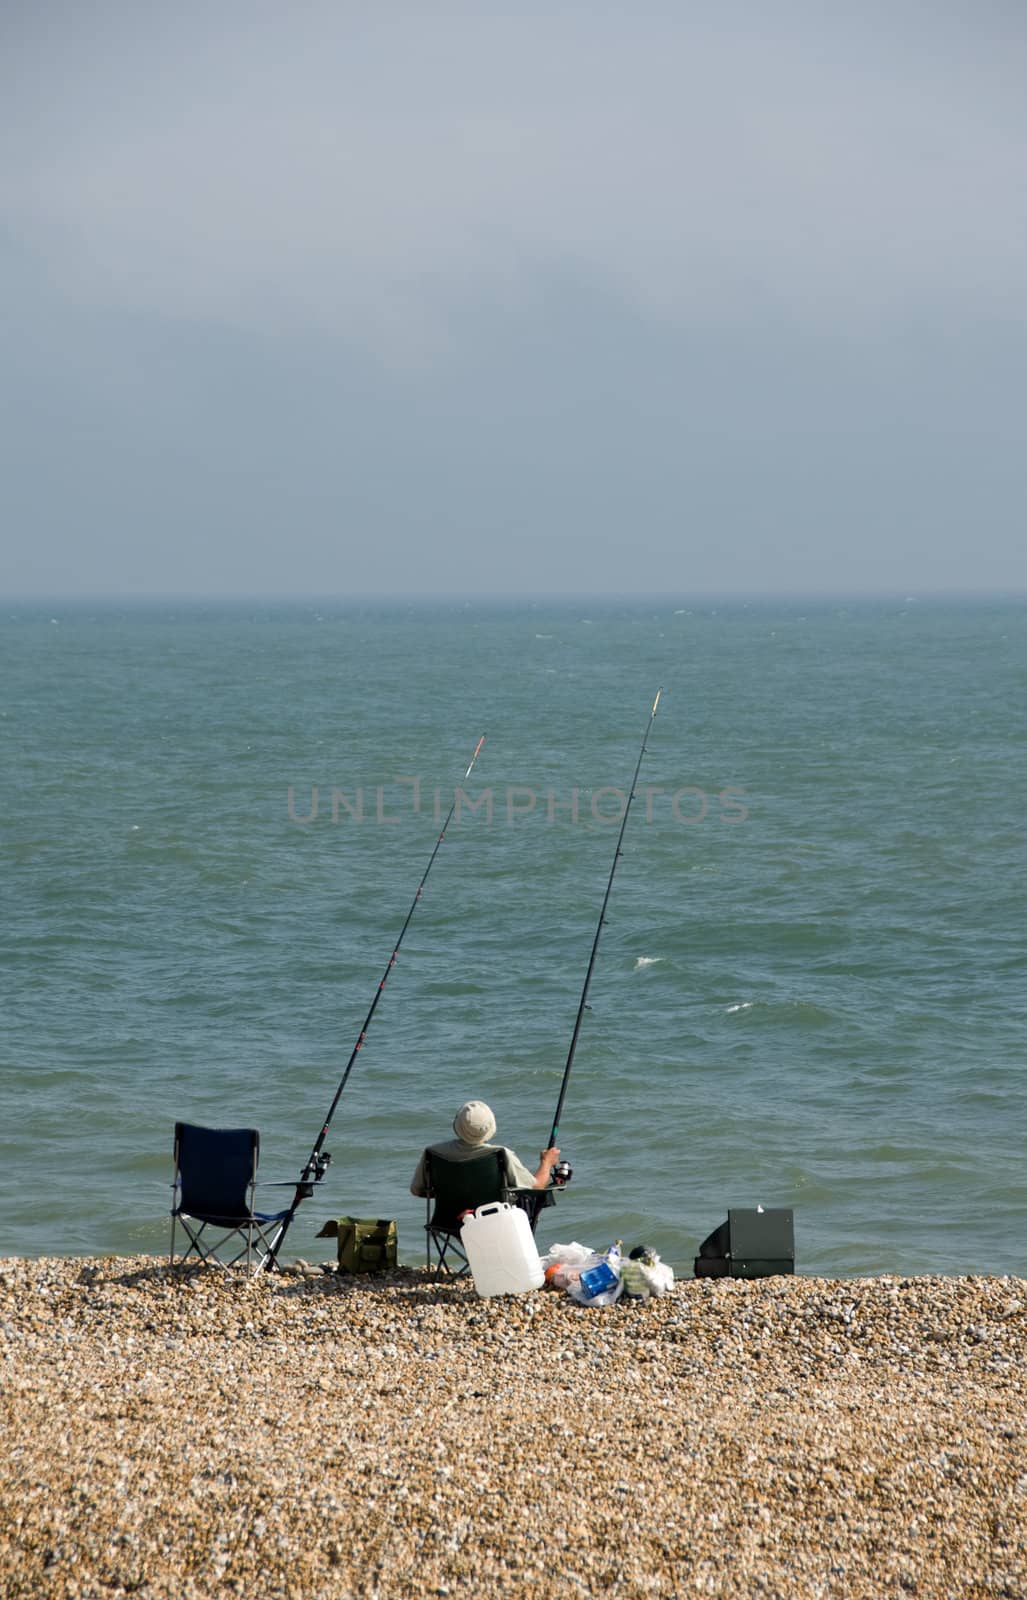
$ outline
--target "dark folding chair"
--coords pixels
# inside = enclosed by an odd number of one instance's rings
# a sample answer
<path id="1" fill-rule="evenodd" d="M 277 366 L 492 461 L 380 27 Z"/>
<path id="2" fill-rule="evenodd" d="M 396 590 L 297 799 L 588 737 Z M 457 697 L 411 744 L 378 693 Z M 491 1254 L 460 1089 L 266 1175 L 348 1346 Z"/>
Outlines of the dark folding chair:
<path id="1" fill-rule="evenodd" d="M 429 1148 L 424 1153 L 426 1212 L 427 1267 L 434 1270 L 436 1275 L 465 1276 L 470 1268 L 460 1241 L 460 1216 L 464 1212 L 495 1201 L 509 1201 L 513 1192 L 508 1182 L 505 1159 L 502 1150 L 487 1150 L 477 1157 L 464 1161 L 450 1161 Z"/>
<path id="2" fill-rule="evenodd" d="M 174 1176 L 170 1262 L 175 1263 L 176 1227 L 180 1225 L 189 1242 L 177 1259 L 183 1262 L 195 1254 L 200 1260 L 212 1260 L 228 1270 L 244 1259 L 247 1268 L 259 1273 L 278 1241 L 288 1210 L 267 1213 L 255 1210 L 256 1173 L 259 1159 L 259 1132 L 254 1129 L 214 1129 L 176 1121 L 174 1149 L 175 1172 Z"/>
<path id="3" fill-rule="evenodd" d="M 503 1150 L 486 1150 L 474 1159 L 451 1161 L 429 1147 L 424 1153 L 425 1186 L 427 1191 L 426 1214 L 427 1268 L 435 1272 L 436 1277 L 444 1275 L 465 1276 L 470 1268 L 460 1242 L 461 1213 L 497 1201 L 518 1205 L 527 1212 L 533 1233 L 540 1209 L 554 1203 L 555 1190 L 518 1189 L 510 1183 Z"/>

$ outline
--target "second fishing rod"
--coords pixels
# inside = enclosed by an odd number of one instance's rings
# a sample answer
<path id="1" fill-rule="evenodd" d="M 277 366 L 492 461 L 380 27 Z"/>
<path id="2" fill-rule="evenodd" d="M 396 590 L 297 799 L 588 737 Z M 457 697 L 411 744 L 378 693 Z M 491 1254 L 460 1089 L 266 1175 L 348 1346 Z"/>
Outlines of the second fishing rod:
<path id="1" fill-rule="evenodd" d="M 322 1126 L 295 1188 L 294 1197 L 274 1246 L 265 1259 L 265 1269 L 273 1271 L 287 1231 L 302 1200 L 312 1196 L 315 1185 L 323 1180 L 332 1156 L 323 1149 L 332 1120 L 367 1033 L 408 928 L 421 899 L 424 888 L 455 811 L 457 794 L 442 826 L 389 959 L 351 1053 Z M 476 746 L 463 778 L 465 783 L 471 772 L 487 736 L 483 733 Z"/>
<path id="2" fill-rule="evenodd" d="M 617 866 L 621 856 L 626 827 L 648 741 L 663 688 L 657 690 L 643 737 L 620 827 L 615 851 L 592 945 L 579 1003 L 548 1143 L 549 1148 L 556 1146 L 559 1135 L 560 1122 L 584 1015 L 587 1008 L 587 998 Z M 567 1182 L 571 1174 L 569 1164 L 561 1161 L 553 1172 L 556 1183 Z"/>

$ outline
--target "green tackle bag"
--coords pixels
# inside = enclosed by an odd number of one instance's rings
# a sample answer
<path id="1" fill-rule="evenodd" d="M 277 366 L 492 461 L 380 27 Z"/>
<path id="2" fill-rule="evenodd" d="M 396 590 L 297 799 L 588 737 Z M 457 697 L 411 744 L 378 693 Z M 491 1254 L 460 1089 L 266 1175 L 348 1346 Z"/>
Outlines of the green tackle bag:
<path id="1" fill-rule="evenodd" d="M 368 1274 L 381 1273 L 394 1269 L 397 1264 L 397 1227 L 394 1220 L 350 1217 L 343 1217 L 325 1224 L 316 1237 L 337 1237 L 338 1272 L 353 1274 Z"/>

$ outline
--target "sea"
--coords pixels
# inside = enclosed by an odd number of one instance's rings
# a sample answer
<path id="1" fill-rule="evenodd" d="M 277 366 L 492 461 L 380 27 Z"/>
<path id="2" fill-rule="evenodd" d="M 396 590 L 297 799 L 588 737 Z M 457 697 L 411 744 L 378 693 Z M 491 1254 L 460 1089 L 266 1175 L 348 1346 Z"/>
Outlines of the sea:
<path id="1" fill-rule="evenodd" d="M 320 1227 L 344 1214 L 396 1219 L 401 1262 L 424 1260 L 424 1206 L 408 1189 L 421 1148 L 445 1137 L 463 1100 L 484 1098 L 497 1114 L 498 1137 L 534 1167 L 564 1091 L 557 1139 L 574 1177 L 539 1223 L 539 1243 L 652 1245 L 681 1277 L 731 1208 L 791 1208 L 797 1272 L 817 1276 L 1027 1274 L 1027 973 L 1024 904 L 1027 827 L 1027 598 L 864 598 L 506 602 L 9 602 L 0 609 L 0 861 L 0 1254 L 26 1257 L 159 1255 L 169 1247 L 174 1122 L 258 1128 L 263 1181 L 296 1179 L 348 1068 L 326 1143 L 332 1165 L 290 1231 L 285 1258 L 332 1259 Z"/>

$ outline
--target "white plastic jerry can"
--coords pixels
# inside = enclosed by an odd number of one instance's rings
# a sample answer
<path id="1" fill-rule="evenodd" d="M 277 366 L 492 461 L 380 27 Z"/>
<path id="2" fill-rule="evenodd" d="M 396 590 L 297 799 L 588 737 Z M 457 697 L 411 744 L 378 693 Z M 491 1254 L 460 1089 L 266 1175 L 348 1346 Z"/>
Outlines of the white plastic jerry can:
<path id="1" fill-rule="evenodd" d="M 521 1208 L 505 1203 L 495 1202 L 480 1207 L 464 1221 L 461 1230 L 461 1239 L 469 1264 L 477 1294 L 484 1298 L 502 1294 L 521 1294 L 540 1287 L 544 1284 L 544 1272 L 527 1215 Z"/>

